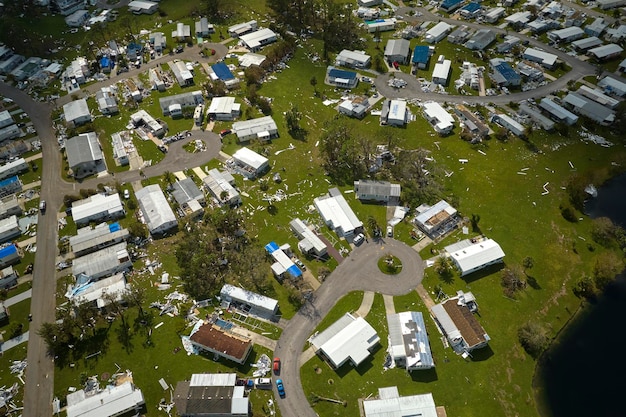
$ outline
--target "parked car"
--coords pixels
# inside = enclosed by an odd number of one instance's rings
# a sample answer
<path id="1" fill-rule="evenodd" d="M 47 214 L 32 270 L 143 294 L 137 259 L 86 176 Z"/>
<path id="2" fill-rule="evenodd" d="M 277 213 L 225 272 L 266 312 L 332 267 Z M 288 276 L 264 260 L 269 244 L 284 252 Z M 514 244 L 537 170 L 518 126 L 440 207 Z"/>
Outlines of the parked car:
<path id="1" fill-rule="evenodd" d="M 306 267 L 301 260 L 297 259 L 295 259 L 295 262 L 298 267 L 303 270 L 306 270 Z"/>
<path id="2" fill-rule="evenodd" d="M 285 390 L 283 384 L 282 379 L 277 379 L 276 382 L 276 386 L 280 397 L 283 398 L 285 397 Z"/>
<path id="3" fill-rule="evenodd" d="M 220 135 L 222 138 L 229 134 L 230 134 L 233 132 L 229 129 L 225 129 L 220 132 Z"/>
<path id="4" fill-rule="evenodd" d="M 365 239 L 365 237 L 363 233 L 359 233 L 353 240 L 353 243 L 357 246 L 359 246 Z"/>
<path id="5" fill-rule="evenodd" d="M 128 189 L 125 189 L 123 194 L 125 199 L 129 199 L 130 197 L 130 193 Z"/>
<path id="6" fill-rule="evenodd" d="M 47 205 L 45 200 L 41 200 L 39 204 L 39 208 L 43 215 L 44 212 L 45 213 Z"/>
<path id="7" fill-rule="evenodd" d="M 388 224 L 386 231 L 387 237 L 393 237 L 393 227 L 389 225 Z"/>
<path id="8" fill-rule="evenodd" d="M 254 380 L 254 384 L 257 389 L 271 389 L 272 387 L 272 379 L 270 378 L 257 378 Z"/>
<path id="9" fill-rule="evenodd" d="M 280 358 L 276 357 L 275 357 L 273 361 L 273 369 L 274 373 L 279 374 L 281 365 Z"/>

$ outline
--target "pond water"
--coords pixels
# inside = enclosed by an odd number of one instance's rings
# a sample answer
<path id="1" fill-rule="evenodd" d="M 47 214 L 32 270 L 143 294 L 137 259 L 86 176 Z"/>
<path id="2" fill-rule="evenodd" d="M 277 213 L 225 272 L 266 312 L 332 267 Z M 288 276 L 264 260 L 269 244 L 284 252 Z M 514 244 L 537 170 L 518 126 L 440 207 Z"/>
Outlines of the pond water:
<path id="1" fill-rule="evenodd" d="M 626 353 L 626 332 L 623 327 L 626 322 L 626 275 L 622 274 L 605 292 L 596 302 L 586 305 L 579 315 L 560 335 L 559 342 L 546 354 L 538 369 L 537 378 L 545 396 L 546 416 L 563 417 L 616 417 L 626 416 L 626 405 L 623 400 L 626 374 L 626 361 L 622 355 Z M 626 228 L 626 173 L 615 178 L 598 190 L 598 197 L 587 202 L 586 210 L 590 217 L 610 217 L 614 222 Z"/>

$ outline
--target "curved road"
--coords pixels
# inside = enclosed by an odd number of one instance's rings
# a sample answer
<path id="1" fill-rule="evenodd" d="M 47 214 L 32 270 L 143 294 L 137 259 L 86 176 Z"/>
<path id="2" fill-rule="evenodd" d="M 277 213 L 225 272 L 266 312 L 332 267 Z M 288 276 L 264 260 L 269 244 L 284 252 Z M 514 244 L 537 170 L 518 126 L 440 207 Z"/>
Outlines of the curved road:
<path id="1" fill-rule="evenodd" d="M 299 358 L 302 353 L 305 343 L 315 328 L 341 297 L 352 291 L 359 290 L 371 291 L 391 295 L 402 295 L 414 290 L 423 278 L 423 262 L 415 250 L 401 242 L 391 239 L 363 244 L 352 251 L 350 255 L 336 268 L 316 291 L 312 300 L 304 305 L 288 322 L 279 340 L 274 355 L 281 358 L 282 366 L 280 377 L 283 381 L 287 395 L 283 400 L 275 393 L 282 415 L 286 417 L 315 417 L 316 413 L 310 406 L 301 384 Z M 401 274 L 390 276 L 379 271 L 377 263 L 379 258 L 390 253 L 402 260 L 403 268 Z"/>
<path id="2" fill-rule="evenodd" d="M 300 380 L 299 358 L 307 338 L 340 297 L 353 290 L 368 290 L 393 295 L 404 294 L 414 289 L 424 276 L 421 259 L 413 249 L 397 241 L 391 240 L 383 243 L 367 243 L 356 249 L 329 277 L 315 293 L 313 300 L 307 303 L 289 322 L 282 335 L 275 353 L 283 359 L 282 375 L 288 396 L 278 401 L 283 416 L 315 416 L 303 391 Z M 0 82 L 0 94 L 13 99 L 30 117 L 41 141 L 44 160 L 42 175 L 41 198 L 48 202 L 48 214 L 39 216 L 37 250 L 34 266 L 31 311 L 33 318 L 31 329 L 39 329 L 45 318 L 54 317 L 56 283 L 54 278 L 58 237 L 56 215 L 63 203 L 63 196 L 83 188 L 94 188 L 103 178 L 85 180 L 82 184 L 66 183 L 61 176 L 62 162 L 50 116 L 53 108 L 50 104 L 33 101 L 27 94 Z M 596 74 L 596 67 L 529 37 L 516 33 L 518 37 L 557 56 L 571 66 L 571 71 L 547 85 L 527 92 L 487 97 L 445 95 L 422 92 L 415 77 L 408 74 L 396 73 L 395 77 L 401 77 L 411 83 L 412 88 L 394 89 L 387 86 L 388 75 L 378 76 L 375 82 L 380 92 L 388 98 L 404 97 L 458 102 L 505 104 L 530 98 L 539 98 L 565 87 L 569 81 Z M 24 402 L 24 417 L 50 416 L 53 391 L 53 362 L 46 352 L 46 346 L 34 330 L 29 338 Z M 191 139 L 200 138 L 206 141 L 208 151 L 191 155 L 181 148 L 189 139 L 170 145 L 168 154 L 161 163 L 143 170 L 147 176 L 159 175 L 166 170 L 177 171 L 203 164 L 218 155 L 221 145 L 219 137 L 209 132 L 194 131 Z M 229 51 L 223 44 L 205 44 L 217 53 L 208 59 L 200 57 L 198 47 L 186 48 L 182 54 L 162 56 L 126 73 L 112 76 L 107 80 L 82 88 L 76 95 L 93 94 L 102 87 L 140 73 L 172 58 L 213 63 Z M 406 14 L 411 10 L 423 13 L 420 20 L 444 21 L 457 25 L 463 24 L 473 28 L 483 28 L 483 25 L 445 18 L 431 13 L 424 9 L 401 7 L 395 12 L 409 22 L 419 21 L 416 17 Z M 376 263 L 378 258 L 390 251 L 402 260 L 404 266 L 401 274 L 391 277 L 379 273 Z M 138 170 L 116 174 L 111 180 L 129 182 L 141 179 Z M 73 100 L 67 95 L 54 101 L 57 107 Z M 506 29 L 493 28 L 496 33 L 505 33 Z"/>

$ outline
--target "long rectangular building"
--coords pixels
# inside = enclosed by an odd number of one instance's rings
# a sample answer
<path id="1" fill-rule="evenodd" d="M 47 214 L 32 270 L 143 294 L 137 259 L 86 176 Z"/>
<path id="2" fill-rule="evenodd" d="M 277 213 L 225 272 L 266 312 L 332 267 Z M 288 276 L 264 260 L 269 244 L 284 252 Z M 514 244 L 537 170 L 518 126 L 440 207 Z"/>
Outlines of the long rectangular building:
<path id="1" fill-rule="evenodd" d="M 429 369 L 435 366 L 423 317 L 422 312 L 402 312 L 400 313 L 387 315 L 390 343 L 389 347 L 391 355 L 397 366 L 403 367 L 408 371 L 425 369 Z"/>
<path id="2" fill-rule="evenodd" d="M 314 204 L 328 227 L 332 229 L 341 237 L 351 236 L 357 231 L 362 229 L 363 225 L 351 208 L 341 193 L 337 188 L 330 189 L 328 195 L 320 197 L 314 198 Z"/>
<path id="3" fill-rule="evenodd" d="M 78 229 L 76 236 L 71 236 L 69 240 L 71 251 L 77 256 L 81 256 L 126 240 L 131 236 L 127 229 L 123 228 L 117 223 L 108 224 L 102 223 L 93 228 L 89 226 Z"/>
<path id="4" fill-rule="evenodd" d="M 317 234 L 302 221 L 298 217 L 290 222 L 290 228 L 300 240 L 298 246 L 302 253 L 315 255 L 319 257 L 324 256 L 327 252 L 327 246 L 317 235 Z"/>
<path id="5" fill-rule="evenodd" d="M 101 221 L 110 220 L 122 217 L 126 214 L 118 193 L 115 193 L 110 195 L 96 194 L 88 198 L 82 200 L 76 201 L 72 204 L 71 211 L 74 222 L 78 225 L 83 225 L 95 221 Z"/>
<path id="6" fill-rule="evenodd" d="M 72 274 L 76 276 L 83 274 L 95 280 L 122 272 L 126 272 L 132 268 L 132 262 L 129 255 L 126 242 L 121 242 L 88 255 L 75 258 L 72 265 Z"/>

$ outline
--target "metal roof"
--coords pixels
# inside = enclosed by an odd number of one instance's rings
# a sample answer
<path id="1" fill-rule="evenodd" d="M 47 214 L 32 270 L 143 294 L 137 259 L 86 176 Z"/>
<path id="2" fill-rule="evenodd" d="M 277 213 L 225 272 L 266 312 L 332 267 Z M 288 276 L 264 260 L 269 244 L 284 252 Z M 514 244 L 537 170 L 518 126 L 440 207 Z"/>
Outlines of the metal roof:
<path id="1" fill-rule="evenodd" d="M 414 48 L 412 60 L 413 63 L 418 63 L 427 64 L 429 60 L 430 57 L 429 52 L 429 47 L 427 46 L 418 45 L 414 47 Z"/>
<path id="2" fill-rule="evenodd" d="M 264 28 L 257 31 L 247 34 L 240 36 L 241 41 L 249 48 L 252 49 L 257 48 L 266 44 L 276 39 L 277 36 L 275 32 L 268 28 Z"/>
<path id="3" fill-rule="evenodd" d="M 322 351 L 335 367 L 342 366 L 348 359 L 356 366 L 362 363 L 370 354 L 370 349 L 377 345 L 380 341 L 375 329 L 366 321 L 361 317 L 355 317 L 347 313 L 325 330 L 309 339 L 315 348 Z"/>
<path id="4" fill-rule="evenodd" d="M 220 80 L 228 80 L 236 78 L 234 76 L 226 64 L 222 62 L 213 65 L 211 68 Z"/>
<path id="5" fill-rule="evenodd" d="M 290 226 L 292 229 L 298 236 L 301 240 L 300 244 L 305 241 L 310 245 L 310 249 L 314 249 L 316 253 L 321 254 L 327 251 L 327 245 L 316 235 L 314 231 L 309 228 L 303 221 L 297 218 L 290 222 Z"/>
<path id="6" fill-rule="evenodd" d="M 187 177 L 181 180 L 176 181 L 173 185 L 173 189 L 172 194 L 177 202 L 181 205 L 185 204 L 192 200 L 196 200 L 196 201 L 204 199 L 204 194 L 195 183 L 192 178 Z"/>
<path id="7" fill-rule="evenodd" d="M 379 399 L 367 399 L 363 401 L 363 409 L 366 417 L 438 417 L 435 403 L 431 393 L 406 396 L 399 396 L 397 387 L 390 387 L 388 388 L 379 388 Z"/>
<path id="8" fill-rule="evenodd" d="M 74 221 L 79 224 L 86 219 L 91 219 L 92 217 L 109 216 L 113 216 L 124 211 L 123 205 L 118 194 L 116 193 L 107 196 L 102 194 L 96 194 L 83 200 L 75 201 L 72 205 L 71 210 Z"/>
<path id="9" fill-rule="evenodd" d="M 98 417 L 116 415 L 120 415 L 128 411 L 133 410 L 139 405 L 145 404 L 142 392 L 129 381 L 117 386 L 108 386 L 100 392 L 93 395 L 87 396 L 83 389 L 67 395 L 67 401 L 68 405 L 66 411 L 68 417 Z"/>
<path id="10" fill-rule="evenodd" d="M 278 301 L 269 297 L 235 286 L 226 283 L 221 289 L 220 294 L 222 297 L 226 296 L 231 298 L 260 308 L 274 313 L 278 308 Z"/>
<path id="11" fill-rule="evenodd" d="M 314 199 L 314 204 L 320 213 L 326 224 L 327 224 L 341 234 L 351 234 L 356 229 L 363 225 L 346 201 L 343 195 L 339 194 L 334 196 L 328 196 L 318 197 Z"/>
<path id="12" fill-rule="evenodd" d="M 420 368 L 429 368 L 434 367 L 434 362 L 431 351 L 428 336 L 423 317 L 422 312 L 402 312 L 387 315 L 388 328 L 389 332 L 390 346 L 394 360 L 403 359 L 408 370 Z"/>
<path id="13" fill-rule="evenodd" d="M 338 78 L 342 79 L 353 80 L 357 78 L 357 74 L 354 72 L 333 68 L 331 69 L 330 69 L 328 73 L 329 77 L 334 78 Z"/>
<path id="14" fill-rule="evenodd" d="M 240 138 L 246 138 L 252 135 L 256 135 L 263 132 L 268 132 L 271 134 L 277 132 L 277 126 L 275 120 L 270 116 L 265 116 L 259 118 L 241 121 L 236 122 L 232 124 L 232 129 L 236 134 Z"/>
<path id="15" fill-rule="evenodd" d="M 84 274 L 90 277 L 94 276 L 99 277 L 102 273 L 115 268 L 119 265 L 127 262 L 130 263 L 130 258 L 127 249 L 127 242 L 121 242 L 93 253 L 83 256 L 74 259 L 72 266 L 72 274 L 76 276 L 80 274 Z"/>
<path id="16" fill-rule="evenodd" d="M 494 71 L 495 70 L 501 75 L 509 82 L 516 80 L 520 80 L 521 76 L 514 70 L 508 62 L 504 61 L 494 67 Z"/>
<path id="17" fill-rule="evenodd" d="M 69 122 L 91 115 L 85 98 L 77 100 L 68 103 L 63 106 L 63 112 L 65 116 L 65 120 Z"/>
<path id="18" fill-rule="evenodd" d="M 491 239 L 486 239 L 473 244 L 470 240 L 465 240 L 453 245 L 448 245 L 445 249 L 455 262 L 461 271 L 462 276 L 479 268 L 502 259 L 505 255 L 498 243 Z"/>
<path id="19" fill-rule="evenodd" d="M 139 190 L 135 194 L 137 199 L 146 223 L 151 233 L 154 231 L 160 231 L 163 229 L 173 228 L 177 223 L 176 217 L 160 187 L 156 183 L 145 187 Z"/>
<path id="20" fill-rule="evenodd" d="M 71 169 L 81 164 L 92 162 L 96 162 L 103 159 L 103 154 L 95 132 L 89 132 L 87 133 L 83 133 L 69 139 L 65 142 L 65 146 L 68 163 Z"/>
<path id="21" fill-rule="evenodd" d="M 390 39 L 387 43 L 385 48 L 384 55 L 387 56 L 398 56 L 407 57 L 409 54 L 410 46 L 410 42 L 406 39 Z"/>

